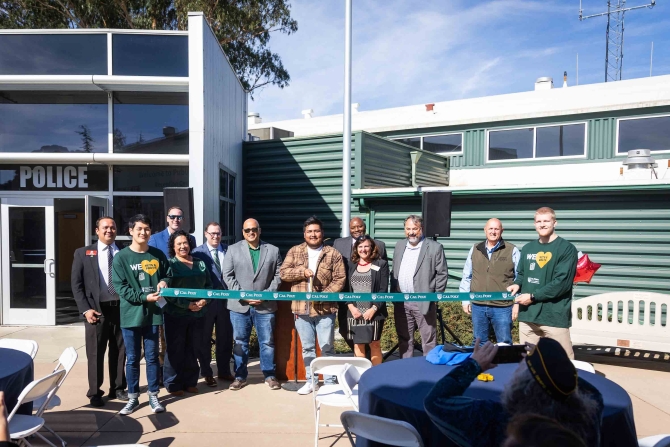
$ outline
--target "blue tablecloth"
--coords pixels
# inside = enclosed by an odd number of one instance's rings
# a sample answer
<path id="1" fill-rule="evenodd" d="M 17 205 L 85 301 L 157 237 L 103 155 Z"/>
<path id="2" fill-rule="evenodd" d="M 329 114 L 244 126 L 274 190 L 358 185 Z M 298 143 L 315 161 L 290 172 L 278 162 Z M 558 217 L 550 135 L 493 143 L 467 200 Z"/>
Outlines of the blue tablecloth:
<path id="1" fill-rule="evenodd" d="M 6 404 L 8 413 L 12 411 L 17 402 L 20 395 L 24 388 L 33 381 L 34 374 L 33 369 L 33 360 L 29 355 L 21 351 L 12 349 L 0 348 L 0 391 L 4 391 Z M 21 406 L 17 413 L 27 415 L 32 414 L 32 403 L 26 403 Z"/>
<path id="2" fill-rule="evenodd" d="M 424 399 L 435 383 L 450 371 L 455 366 L 437 365 L 430 364 L 422 356 L 410 359 L 391 361 L 372 368 L 363 374 L 359 383 L 359 408 L 362 413 L 370 414 L 408 422 L 414 426 L 422 436 L 425 446 L 454 446 L 432 423 L 424 411 Z M 604 405 L 603 423 L 601 433 L 603 446 L 636 446 L 637 442 L 631 398 L 619 385 L 601 376 L 580 370 L 578 375 L 599 390 L 603 397 Z M 483 382 L 475 380 L 465 393 L 469 397 L 498 401 L 504 386 L 511 378 L 513 371 L 517 368 L 517 364 L 504 364 L 486 372 L 494 375 L 494 382 Z M 371 444 L 359 437 L 356 446 L 367 446 Z"/>

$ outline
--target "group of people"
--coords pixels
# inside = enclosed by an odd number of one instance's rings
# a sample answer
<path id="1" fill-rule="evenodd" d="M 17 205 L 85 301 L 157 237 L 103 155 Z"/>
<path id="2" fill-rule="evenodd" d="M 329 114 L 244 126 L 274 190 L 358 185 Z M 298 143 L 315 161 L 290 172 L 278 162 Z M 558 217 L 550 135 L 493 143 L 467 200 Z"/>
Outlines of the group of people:
<path id="1" fill-rule="evenodd" d="M 116 245 L 117 226 L 112 217 L 101 217 L 96 224 L 97 243 L 76 250 L 72 271 L 72 289 L 80 312 L 86 320 L 86 341 L 89 387 L 87 394 L 93 406 L 103 406 L 104 354 L 109 351 L 110 399 L 128 400 L 120 414 L 130 414 L 139 404 L 139 362 L 144 347 L 150 408 L 156 413 L 164 410 L 156 396 L 162 382 L 173 397 L 196 392 L 199 374 L 208 386 L 218 386 L 211 367 L 212 335 L 214 331 L 218 379 L 230 381 L 229 389 L 237 392 L 247 384 L 250 335 L 255 326 L 260 352 L 260 367 L 270 390 L 281 389 L 275 375 L 274 336 L 276 302 L 247 299 L 192 299 L 160 295 L 161 288 L 224 289 L 247 291 L 277 291 L 283 282 L 295 292 L 331 292 L 382 293 L 390 291 L 405 293 L 438 293 L 446 290 L 448 271 L 442 244 L 424 237 L 422 217 L 411 215 L 404 220 L 405 238 L 395 244 L 393 270 L 389 269 L 385 243 L 368 236 L 364 221 L 356 216 L 349 222 L 350 236 L 334 240 L 333 246 L 324 245 L 324 223 L 312 216 L 303 223 L 304 242 L 291 248 L 283 261 L 278 248 L 261 240 L 262 228 L 254 218 L 243 221 L 242 240 L 229 246 L 221 243 L 222 231 L 218 222 L 207 223 L 204 230 L 205 243 L 197 247 L 194 237 L 181 228 L 184 214 L 178 206 L 168 209 L 166 229 L 152 235 L 152 222 L 144 215 L 136 215 L 127 222 L 132 243 L 121 251 Z M 461 291 L 483 292 L 507 290 L 516 296 L 515 301 L 463 303 L 465 311 L 472 313 L 475 335 L 488 340 L 488 324 L 492 322 L 498 341 L 511 343 L 511 323 L 518 316 L 522 323 L 522 341 L 536 342 L 540 336 L 556 338 L 571 356 L 569 336 L 569 302 L 577 255 L 574 246 L 555 234 L 556 216 L 550 208 L 538 209 L 534 220 L 540 239 L 525 245 L 522 252 L 502 239 L 502 223 L 492 218 L 485 226 L 486 240 L 471 249 L 465 266 Z M 338 302 L 302 300 L 291 303 L 308 381 L 297 393 L 305 395 L 313 392 L 309 363 L 315 358 L 317 341 L 323 356 L 334 356 L 334 330 L 338 319 L 340 332 L 357 356 L 369 356 L 374 366 L 382 361 L 380 340 L 388 313 L 384 302 Z M 414 356 L 414 333 L 418 329 L 424 354 L 436 347 L 436 302 L 394 302 L 394 316 L 401 358 Z M 334 383 L 335 377 L 325 376 L 325 383 Z M 234 360 L 234 371 L 229 370 L 231 356 Z"/>

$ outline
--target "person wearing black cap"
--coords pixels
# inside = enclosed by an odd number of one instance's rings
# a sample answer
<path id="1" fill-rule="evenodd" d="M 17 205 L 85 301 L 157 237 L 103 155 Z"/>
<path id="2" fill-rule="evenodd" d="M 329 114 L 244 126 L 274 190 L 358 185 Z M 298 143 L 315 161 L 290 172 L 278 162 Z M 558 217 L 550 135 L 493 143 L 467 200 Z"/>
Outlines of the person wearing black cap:
<path id="1" fill-rule="evenodd" d="M 510 419 L 518 414 L 531 413 L 551 418 L 578 435 L 589 446 L 600 446 L 600 424 L 603 408 L 602 396 L 593 386 L 578 377 L 576 369 L 559 343 L 552 339 L 542 337 L 536 345 L 531 346 L 528 354 L 520 363 L 509 383 L 505 386 L 499 402 L 490 400 L 470 398 L 462 395 L 479 374 L 496 366 L 492 363 L 498 348 L 489 342 L 481 346 L 477 338 L 472 356 L 452 370 L 435 385 L 424 401 L 425 410 L 432 421 L 448 438 L 460 445 L 485 446 L 500 445 L 504 442 L 506 427 Z"/>

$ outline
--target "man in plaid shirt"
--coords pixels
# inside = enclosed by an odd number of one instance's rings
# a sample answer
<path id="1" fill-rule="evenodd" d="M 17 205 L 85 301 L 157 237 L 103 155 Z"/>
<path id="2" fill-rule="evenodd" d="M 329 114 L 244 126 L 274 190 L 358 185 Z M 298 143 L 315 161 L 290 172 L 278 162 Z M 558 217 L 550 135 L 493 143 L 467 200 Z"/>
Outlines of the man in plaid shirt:
<path id="1" fill-rule="evenodd" d="M 335 248 L 323 245 L 323 223 L 314 216 L 304 221 L 303 228 L 305 242 L 290 249 L 280 269 L 281 280 L 291 284 L 291 292 L 341 292 L 346 282 L 346 270 L 342 256 Z M 310 363 L 316 356 L 316 339 L 324 356 L 334 356 L 334 328 L 337 309 L 337 302 L 303 301 L 292 301 L 292 310 L 295 316 L 295 324 L 302 346 L 302 354 L 305 366 L 307 382 L 297 393 L 305 396 L 313 391 L 311 376 Z M 325 376 L 324 381 L 328 384 L 335 384 L 335 376 Z"/>

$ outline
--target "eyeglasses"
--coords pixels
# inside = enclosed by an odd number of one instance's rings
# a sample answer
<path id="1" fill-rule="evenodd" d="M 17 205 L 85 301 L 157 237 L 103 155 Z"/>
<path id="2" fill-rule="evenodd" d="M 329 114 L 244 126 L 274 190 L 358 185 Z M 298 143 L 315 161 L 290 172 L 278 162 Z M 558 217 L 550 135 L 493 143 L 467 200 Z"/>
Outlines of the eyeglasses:
<path id="1" fill-rule="evenodd" d="M 259 229 L 258 227 L 254 227 L 252 228 L 247 228 L 243 229 L 244 233 L 248 234 L 252 232 L 257 233 Z"/>
<path id="2" fill-rule="evenodd" d="M 184 219 L 184 216 L 178 215 L 168 215 L 167 217 L 171 220 L 178 220 L 180 221 Z"/>
<path id="3" fill-rule="evenodd" d="M 206 233 L 212 237 L 217 238 L 217 237 L 221 237 L 222 233 L 218 232 L 214 232 L 212 233 L 208 232 L 204 232 Z"/>

